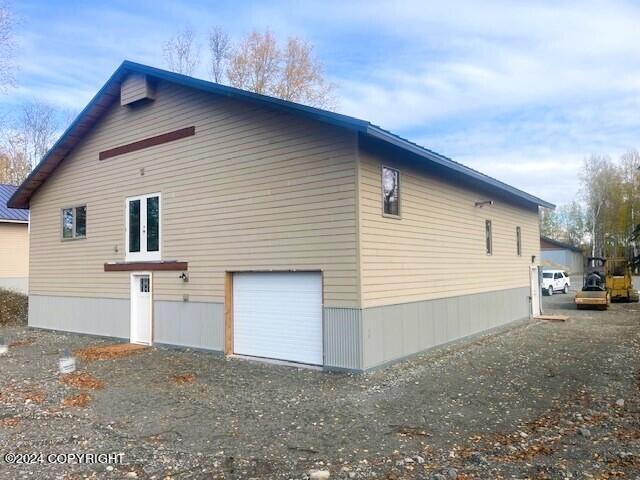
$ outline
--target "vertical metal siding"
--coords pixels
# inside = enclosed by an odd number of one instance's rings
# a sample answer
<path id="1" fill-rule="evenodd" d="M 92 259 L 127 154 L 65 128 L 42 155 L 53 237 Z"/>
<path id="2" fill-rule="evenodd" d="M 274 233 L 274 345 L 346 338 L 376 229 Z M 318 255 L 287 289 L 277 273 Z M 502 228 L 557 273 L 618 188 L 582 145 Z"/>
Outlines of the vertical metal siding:
<path id="1" fill-rule="evenodd" d="M 29 295 L 29 318 L 28 323 L 30 327 L 59 330 L 78 333 L 124 338 L 130 338 L 130 301 L 122 299 Z"/>
<path id="2" fill-rule="evenodd" d="M 448 298 L 369 308 L 362 310 L 361 326 L 363 339 L 362 368 L 367 369 L 403 358 L 418 352 L 521 319 L 529 316 L 529 289 L 525 287 L 516 288 Z"/>
<path id="3" fill-rule="evenodd" d="M 545 268 L 559 268 L 567 270 L 574 277 L 573 281 L 580 281 L 579 276 L 583 273 L 584 267 L 584 258 L 582 254 L 568 250 L 557 249 L 559 250 L 541 250 L 541 256 L 544 261 L 551 263 L 551 265 Z"/>
<path id="4" fill-rule="evenodd" d="M 224 351 L 224 305 L 220 303 L 195 302 L 154 301 L 154 321 L 153 342 L 157 343 L 220 351 Z"/>
<path id="5" fill-rule="evenodd" d="M 324 308 L 324 363 L 326 368 L 332 368 L 354 370 L 363 370 L 362 345 L 362 310 L 349 308 Z"/>

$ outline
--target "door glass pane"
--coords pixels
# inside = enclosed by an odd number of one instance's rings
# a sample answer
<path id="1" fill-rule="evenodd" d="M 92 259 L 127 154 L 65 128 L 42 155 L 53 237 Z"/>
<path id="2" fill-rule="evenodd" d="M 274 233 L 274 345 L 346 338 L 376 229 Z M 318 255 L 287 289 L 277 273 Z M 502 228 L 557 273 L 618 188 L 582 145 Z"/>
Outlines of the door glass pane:
<path id="1" fill-rule="evenodd" d="M 73 209 L 64 209 L 62 215 L 63 238 L 73 238 Z"/>
<path id="2" fill-rule="evenodd" d="M 147 252 L 155 252 L 159 251 L 159 197 L 149 197 L 147 200 Z"/>
<path id="3" fill-rule="evenodd" d="M 150 282 L 148 277 L 141 277 L 140 280 L 140 292 L 145 293 L 149 293 L 150 291 Z"/>
<path id="4" fill-rule="evenodd" d="M 76 208 L 76 232 L 75 237 L 86 237 L 86 206 L 81 206 Z"/>
<path id="5" fill-rule="evenodd" d="M 133 200 L 129 202 L 129 252 L 140 252 L 140 200 Z"/>

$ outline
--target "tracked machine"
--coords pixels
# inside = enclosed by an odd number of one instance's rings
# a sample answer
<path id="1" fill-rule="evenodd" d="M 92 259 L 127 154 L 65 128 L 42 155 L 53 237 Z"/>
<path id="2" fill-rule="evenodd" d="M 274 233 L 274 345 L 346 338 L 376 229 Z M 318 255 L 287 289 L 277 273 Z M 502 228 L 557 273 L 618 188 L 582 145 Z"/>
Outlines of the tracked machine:
<path id="1" fill-rule="evenodd" d="M 608 308 L 611 300 L 611 296 L 607 290 L 605 277 L 606 273 L 606 259 L 598 257 L 588 257 L 585 265 L 582 290 L 577 293 L 575 297 L 575 302 L 578 309 L 597 309 L 604 310 Z"/>

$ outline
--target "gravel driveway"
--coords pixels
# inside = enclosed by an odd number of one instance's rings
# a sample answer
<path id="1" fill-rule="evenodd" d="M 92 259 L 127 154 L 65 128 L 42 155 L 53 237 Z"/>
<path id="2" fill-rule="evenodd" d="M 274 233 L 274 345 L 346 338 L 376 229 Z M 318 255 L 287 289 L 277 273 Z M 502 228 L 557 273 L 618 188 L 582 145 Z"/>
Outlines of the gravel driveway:
<path id="1" fill-rule="evenodd" d="M 572 315 L 568 322 L 522 321 L 498 332 L 450 345 L 382 370 L 360 375 L 335 374 L 237 359 L 227 359 L 203 352 L 149 349 L 124 358 L 79 362 L 80 377 L 62 383 L 55 366 L 61 350 L 114 343 L 104 339 L 20 328 L 0 328 L 0 335 L 19 342 L 0 358 L 0 452 L 44 453 L 36 465 L 12 465 L 0 458 L 1 478 L 147 478 L 304 479 L 310 470 L 328 470 L 333 478 L 437 479 L 564 478 L 640 478 L 640 305 L 616 303 L 608 312 L 574 311 L 571 294 L 543 298 L 548 311 Z M 122 453 L 122 464 L 49 464 L 46 455 L 74 453 Z"/>

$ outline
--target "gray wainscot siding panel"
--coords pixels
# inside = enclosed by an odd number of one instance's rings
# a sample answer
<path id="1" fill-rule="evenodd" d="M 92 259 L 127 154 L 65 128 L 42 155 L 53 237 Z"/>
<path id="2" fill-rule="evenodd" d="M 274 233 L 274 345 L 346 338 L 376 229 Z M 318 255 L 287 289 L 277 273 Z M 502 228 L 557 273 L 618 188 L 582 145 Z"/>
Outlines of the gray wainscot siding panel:
<path id="1" fill-rule="evenodd" d="M 427 349 L 528 317 L 530 312 L 528 287 L 517 288 L 449 298 L 362 309 L 361 327 L 363 336 L 362 355 L 362 366 L 364 370 L 395 361 Z"/>
<path id="2" fill-rule="evenodd" d="M 363 370 L 362 346 L 362 310 L 353 308 L 324 308 L 324 348 L 325 368 L 339 370 Z"/>
<path id="3" fill-rule="evenodd" d="M 126 299 L 94 298 L 35 295 L 30 295 L 29 300 L 29 318 L 28 323 L 30 327 L 58 330 L 79 333 L 122 338 L 128 339 L 130 335 L 129 319 L 130 315 L 130 302 Z"/>
<path id="4" fill-rule="evenodd" d="M 198 302 L 154 301 L 154 343 L 220 351 L 224 351 L 224 306 L 220 303 Z"/>

